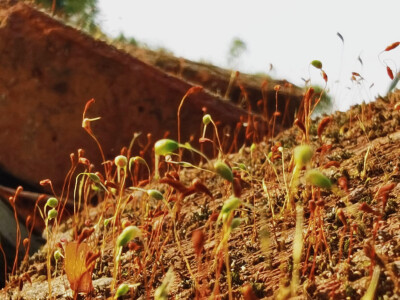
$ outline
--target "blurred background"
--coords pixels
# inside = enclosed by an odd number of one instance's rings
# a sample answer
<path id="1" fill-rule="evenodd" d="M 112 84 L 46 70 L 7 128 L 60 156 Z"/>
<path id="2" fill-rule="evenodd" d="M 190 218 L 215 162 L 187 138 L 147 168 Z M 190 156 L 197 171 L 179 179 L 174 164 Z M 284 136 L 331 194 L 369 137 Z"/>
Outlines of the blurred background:
<path id="1" fill-rule="evenodd" d="M 121 34 L 151 48 L 164 48 L 178 56 L 197 61 L 206 61 L 216 65 L 249 73 L 266 73 L 277 79 L 285 79 L 299 86 L 303 86 L 305 80 L 311 79 L 312 84 L 324 86 L 319 70 L 310 67 L 311 60 L 320 60 L 329 79 L 328 89 L 333 101 L 333 109 L 345 110 L 352 104 L 371 101 L 379 94 L 385 96 L 391 81 L 386 71 L 386 65 L 396 74 L 400 60 L 399 49 L 379 55 L 387 46 L 400 39 L 398 28 L 398 12 L 400 2 L 395 0 L 381 1 L 360 0 L 344 1 L 297 0 L 267 1 L 205 0 L 200 2 L 190 1 L 166 1 L 98 0 L 98 10 L 97 21 L 103 31 L 110 36 L 117 37 Z M 242 48 L 236 55 L 230 52 L 236 43 L 242 43 Z M 352 80 L 352 72 L 359 73 L 361 77 L 356 76 L 356 80 Z"/>
<path id="2" fill-rule="evenodd" d="M 167 1 L 157 0 L 137 1 L 127 0 L 34 0 L 38 4 L 49 7 L 53 6 L 54 10 L 85 30 L 117 40 L 156 50 L 161 50 L 190 60 L 210 63 L 222 67 L 246 73 L 268 74 L 275 79 L 285 79 L 301 87 L 306 84 L 325 86 L 319 70 L 310 67 L 310 61 L 320 60 L 328 77 L 327 91 L 333 102 L 332 110 L 345 110 L 352 104 L 371 101 L 377 96 L 386 94 L 391 81 L 387 73 L 388 66 L 396 76 L 400 59 L 399 50 L 381 53 L 387 46 L 400 39 L 398 31 L 398 11 L 400 4 L 397 0 L 376 1 L 366 0 L 338 1 L 300 0 L 269 1 L 255 0 L 245 2 L 234 0 L 204 0 L 200 2 L 176 0 Z"/>

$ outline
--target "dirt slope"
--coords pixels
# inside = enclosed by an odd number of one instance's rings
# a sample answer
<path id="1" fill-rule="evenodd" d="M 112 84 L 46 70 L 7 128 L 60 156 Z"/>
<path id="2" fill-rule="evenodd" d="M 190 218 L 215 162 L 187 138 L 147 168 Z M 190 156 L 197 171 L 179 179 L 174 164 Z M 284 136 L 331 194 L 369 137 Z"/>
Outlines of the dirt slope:
<path id="1" fill-rule="evenodd" d="M 366 292 L 371 280 L 372 271 L 380 269 L 376 293 L 379 299 L 399 299 L 400 253 L 400 215 L 399 211 L 400 151 L 400 111 L 395 109 L 400 93 L 367 105 L 359 105 L 344 113 L 336 113 L 319 140 L 317 133 L 318 120 L 312 123 L 310 134 L 310 144 L 315 151 L 311 163 L 313 168 L 318 168 L 329 177 L 334 186 L 331 190 L 322 190 L 313 195 L 302 174 L 295 202 L 304 209 L 302 237 L 303 243 L 300 268 L 300 285 L 293 299 L 360 299 Z M 215 265 L 219 256 L 215 251 L 221 240 L 221 226 L 215 227 L 215 218 L 232 192 L 228 183 L 220 177 L 207 172 L 189 168 L 181 171 L 179 180 L 187 187 L 194 178 L 199 178 L 211 192 L 214 199 L 197 193 L 183 199 L 177 221 L 177 236 L 173 232 L 171 216 L 161 203 L 148 198 L 140 192 L 133 192 L 121 220 L 139 226 L 145 234 L 147 246 L 153 254 L 147 255 L 139 239 L 123 249 L 118 283 L 140 284 L 123 299 L 144 299 L 153 294 L 170 266 L 174 271 L 174 279 L 168 293 L 178 299 L 208 298 L 213 292 L 217 270 L 221 272 L 219 279 L 220 287 L 217 298 L 228 299 L 227 273 L 223 262 L 220 268 Z M 293 242 L 296 220 L 294 211 L 288 210 L 281 212 L 287 191 L 284 182 L 291 178 L 290 161 L 294 147 L 302 142 L 303 133 L 295 126 L 281 134 L 275 140 L 258 144 L 252 153 L 248 148 L 226 158 L 231 166 L 235 166 L 242 179 L 241 200 L 249 205 L 236 210 L 234 215 L 241 218 L 241 224 L 232 231 L 228 243 L 233 296 L 236 300 L 242 298 L 245 290 L 247 298 L 286 299 L 284 287 L 290 285 L 293 269 Z M 95 229 L 94 233 L 87 241 L 92 248 L 103 251 L 93 270 L 94 289 L 91 295 L 97 299 L 104 299 L 115 294 L 110 288 L 113 275 L 113 240 L 111 232 Z M 32 284 L 23 279 L 23 286 L 19 295 L 26 299 L 46 299 L 45 251 L 31 258 L 29 265 L 25 265 L 20 272 L 29 274 Z M 112 216 L 112 210 L 106 208 L 106 202 L 80 215 L 80 222 L 75 229 L 91 228 L 99 222 L 99 216 L 104 214 L 104 218 Z M 61 261 L 53 276 L 53 296 L 69 300 L 72 295 Z M 316 220 L 321 220 L 324 234 L 327 239 L 316 246 L 313 238 L 312 196 L 317 203 L 318 211 Z M 155 182 L 147 188 L 159 189 L 171 204 L 176 203 L 180 194 L 167 185 Z M 196 258 L 192 240 L 193 232 L 199 229 L 204 233 L 204 248 L 201 252 L 201 264 Z M 285 179 L 282 170 L 282 162 L 275 149 L 271 155 L 277 159 L 270 163 L 265 158 L 277 142 L 282 143 Z M 63 227 L 56 239 L 65 238 L 71 241 L 73 228 L 71 219 Z M 177 237 L 198 285 L 197 293 L 183 257 L 176 242 Z M 15 281 L 11 281 L 4 292 L 16 299 Z M 149 211 L 143 219 L 141 203 L 147 203 Z M 323 144 L 333 146 L 322 153 L 318 150 Z M 383 187 L 387 188 L 386 194 L 377 191 Z M 251 288 L 254 296 L 249 296 L 248 284 Z M 347 192 L 342 178 L 347 182 Z M 315 259 L 315 271 L 311 270 Z M 309 246 L 309 257 L 305 263 Z"/>

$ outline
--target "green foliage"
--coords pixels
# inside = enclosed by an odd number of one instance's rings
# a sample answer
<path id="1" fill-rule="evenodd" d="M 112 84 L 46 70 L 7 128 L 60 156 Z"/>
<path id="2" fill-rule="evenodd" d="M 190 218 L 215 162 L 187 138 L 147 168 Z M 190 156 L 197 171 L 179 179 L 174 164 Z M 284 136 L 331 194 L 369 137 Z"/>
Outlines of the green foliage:
<path id="1" fill-rule="evenodd" d="M 247 46 L 244 41 L 237 37 L 234 37 L 230 45 L 228 56 L 228 64 L 230 65 L 234 65 L 242 54 L 247 51 Z"/>
<path id="2" fill-rule="evenodd" d="M 96 17 L 98 13 L 97 0 L 35 0 L 35 3 L 47 9 L 52 10 L 53 8 L 53 1 L 54 3 L 54 13 L 64 18 L 68 21 L 79 27 L 84 30 L 92 34 L 100 30 L 96 22 Z"/>
<path id="3" fill-rule="evenodd" d="M 122 32 L 113 40 L 118 43 L 128 44 L 134 46 L 138 46 L 139 44 L 135 38 L 131 37 L 126 37 Z"/>

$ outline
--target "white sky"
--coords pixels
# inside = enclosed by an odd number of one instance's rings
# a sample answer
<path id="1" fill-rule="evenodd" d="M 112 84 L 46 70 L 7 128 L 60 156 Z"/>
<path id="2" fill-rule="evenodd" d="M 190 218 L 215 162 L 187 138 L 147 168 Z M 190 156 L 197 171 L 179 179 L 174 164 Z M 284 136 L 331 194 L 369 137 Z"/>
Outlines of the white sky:
<path id="1" fill-rule="evenodd" d="M 275 68 L 269 74 L 276 78 L 284 78 L 297 85 L 305 85 L 301 78 L 311 78 L 313 84 L 323 84 L 318 70 L 308 67 L 311 61 L 318 58 L 323 64 L 323 68 L 329 77 L 328 88 L 336 103 L 335 109 L 347 109 L 350 104 L 372 101 L 378 93 L 384 96 L 391 81 L 386 72 L 386 68 L 381 61 L 385 61 L 396 74 L 400 65 L 400 47 L 390 52 L 384 53 L 378 57 L 379 53 L 389 45 L 400 40 L 400 0 L 328 0 L 250 0 L 246 1 L 228 0 L 204 0 L 200 1 L 182 0 L 146 0 L 142 1 L 128 0 L 99 0 L 100 20 L 103 30 L 111 36 L 117 36 L 120 32 L 152 47 L 165 47 L 176 55 L 196 61 L 204 60 L 223 67 L 228 67 L 227 60 L 230 44 L 233 38 L 238 37 L 246 43 L 248 49 L 241 57 L 236 66 L 240 72 L 268 72 L 270 62 Z M 351 72 L 358 72 L 365 79 L 363 84 L 356 85 L 350 81 Z M 345 40 L 344 47 L 336 32 L 341 33 Z M 364 67 L 357 59 L 360 54 Z"/>

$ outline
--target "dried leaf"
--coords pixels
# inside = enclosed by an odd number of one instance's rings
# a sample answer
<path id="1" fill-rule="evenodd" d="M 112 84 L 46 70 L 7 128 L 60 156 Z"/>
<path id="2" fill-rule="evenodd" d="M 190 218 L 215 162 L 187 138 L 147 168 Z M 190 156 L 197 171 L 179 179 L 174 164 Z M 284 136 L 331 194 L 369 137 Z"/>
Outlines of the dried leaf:
<path id="1" fill-rule="evenodd" d="M 340 162 L 338 161 L 331 161 L 327 162 L 325 165 L 324 164 L 322 168 L 325 169 L 332 167 L 332 166 L 338 168 L 340 167 Z"/>
<path id="2" fill-rule="evenodd" d="M 297 117 L 294 122 L 295 125 L 305 134 L 306 134 L 306 129 L 303 123 L 304 122 L 301 122 Z"/>
<path id="3" fill-rule="evenodd" d="M 186 187 L 179 181 L 175 180 L 165 177 L 159 180 L 160 184 L 161 183 L 167 184 L 173 188 L 174 189 L 181 193 L 185 193 L 187 191 L 187 187 Z"/>
<path id="4" fill-rule="evenodd" d="M 88 266 L 86 266 L 86 258 L 90 252 L 91 248 L 87 243 L 79 243 L 74 241 L 66 244 L 65 251 L 65 272 L 69 281 L 71 289 L 76 293 L 89 293 L 93 290 L 92 277 L 92 273 L 94 265 L 94 262 Z"/>
<path id="5" fill-rule="evenodd" d="M 199 178 L 195 178 L 192 182 L 192 185 L 196 191 L 196 192 L 203 193 L 207 195 L 211 198 L 213 199 L 213 196 L 210 190 L 203 184 Z"/>

